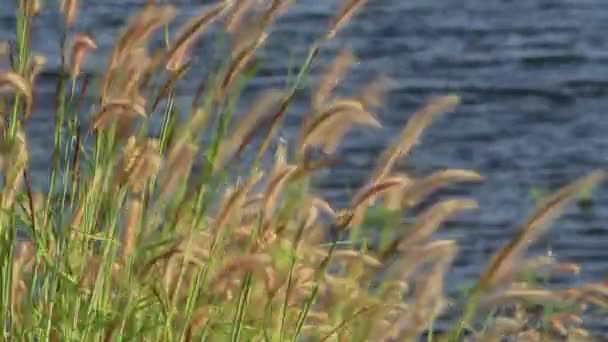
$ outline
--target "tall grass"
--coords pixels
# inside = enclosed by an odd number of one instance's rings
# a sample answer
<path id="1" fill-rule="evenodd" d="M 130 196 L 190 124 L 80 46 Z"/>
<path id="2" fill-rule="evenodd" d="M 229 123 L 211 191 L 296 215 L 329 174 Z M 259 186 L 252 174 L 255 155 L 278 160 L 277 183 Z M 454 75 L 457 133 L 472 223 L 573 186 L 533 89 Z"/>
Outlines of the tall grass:
<path id="1" fill-rule="evenodd" d="M 54 147 L 48 189 L 41 191 L 30 186 L 28 143 L 23 129 L 31 115 L 36 115 L 33 87 L 45 59 L 32 53 L 29 39 L 41 5 L 36 1 L 17 0 L 15 37 L 5 58 L 11 66 L 0 73 L 2 120 L 2 189 L 0 201 L 1 326 L 3 339 L 37 341 L 99 340 L 202 341 L 364 341 L 415 340 L 427 333 L 427 340 L 460 340 L 467 331 L 483 342 L 509 336 L 528 341 L 552 339 L 592 340 L 579 319 L 588 307 L 605 308 L 608 291 L 601 283 L 553 291 L 529 280 L 529 275 L 577 271 L 578 267 L 549 258 L 525 257 L 526 250 L 577 193 L 593 188 L 605 175 L 594 171 L 546 198 L 523 225 L 515 238 L 494 256 L 463 303 L 446 298 L 443 279 L 459 250 L 455 241 L 432 238 L 443 222 L 462 211 L 477 209 L 477 202 L 464 198 L 444 198 L 419 214 L 410 226 L 398 219 L 386 221 L 388 228 L 374 244 L 362 227 L 371 209 L 385 208 L 385 214 L 412 215 L 427 196 L 452 183 L 482 183 L 483 177 L 472 170 L 441 170 L 421 179 L 395 172 L 394 163 L 405 158 L 440 113 L 451 111 L 460 102 L 455 94 L 434 98 L 412 116 L 406 127 L 381 157 L 368 182 L 356 191 L 349 206 L 338 210 L 316 194 L 309 181 L 318 170 L 333 166 L 335 153 L 345 134 L 354 126 L 382 127 L 374 112 L 381 105 L 385 80 L 380 79 L 352 96 L 338 97 L 334 93 L 355 58 L 348 50 L 340 53 L 313 90 L 309 110 L 293 148 L 282 143 L 273 151 L 276 134 L 326 41 L 334 38 L 367 1 L 345 0 L 320 38 L 313 45 L 285 89 L 270 89 L 251 105 L 249 113 L 239 121 L 232 120 L 242 93 L 255 73 L 255 56 L 270 35 L 273 22 L 289 8 L 289 0 L 216 2 L 191 17 L 181 28 L 174 21 L 178 9 L 151 1 L 131 18 L 116 40 L 104 73 L 95 79 L 80 71 L 97 45 L 92 38 L 71 28 L 78 19 L 78 1 L 63 0 L 64 38 L 59 42 L 61 67 L 56 87 Z M 190 108 L 177 101 L 177 86 L 189 71 L 192 45 L 213 26 L 226 28 L 216 35 L 221 56 L 201 82 Z M 448 311 L 462 316 L 450 331 L 433 332 L 434 323 Z M 534 325 L 530 308 L 540 305 L 545 309 L 541 324 Z M 246 152 L 255 156 L 247 169 L 239 161 Z M 147 42 L 156 37 L 166 44 L 152 50 Z M 85 96 L 97 99 L 90 109 L 83 106 Z M 161 122 L 160 132 L 154 133 L 154 122 Z M 265 155 L 274 155 L 273 162 L 264 162 Z M 213 133 L 203 144 L 202 133 Z M 167 34 L 174 25 L 177 35 Z"/>

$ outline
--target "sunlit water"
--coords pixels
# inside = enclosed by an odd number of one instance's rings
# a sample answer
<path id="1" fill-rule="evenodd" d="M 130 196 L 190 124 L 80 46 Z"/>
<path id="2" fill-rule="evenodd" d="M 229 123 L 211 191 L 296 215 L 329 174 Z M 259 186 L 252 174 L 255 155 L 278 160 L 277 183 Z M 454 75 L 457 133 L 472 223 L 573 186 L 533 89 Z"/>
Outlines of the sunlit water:
<path id="1" fill-rule="evenodd" d="M 480 211 L 459 216 L 443 230 L 443 237 L 459 239 L 461 248 L 459 258 L 449 276 L 452 283 L 474 277 L 493 252 L 508 240 L 534 204 L 532 189 L 554 189 L 579 176 L 606 165 L 608 154 L 608 39 L 608 2 L 603 0 L 548 0 L 544 1 L 470 0 L 375 0 L 335 41 L 324 46 L 322 57 L 313 70 L 314 77 L 340 46 L 351 46 L 360 60 L 342 89 L 345 94 L 355 91 L 379 73 L 395 79 L 384 108 L 379 114 L 385 126 L 382 130 L 357 130 L 350 134 L 340 152 L 342 164 L 318 182 L 320 187 L 334 205 L 344 205 L 351 191 L 366 179 L 379 153 L 398 132 L 410 114 L 430 96 L 455 92 L 462 96 L 463 103 L 456 112 L 443 117 L 428 131 L 415 151 L 400 168 L 421 175 L 440 168 L 471 168 L 479 171 L 488 178 L 484 185 L 459 188 L 446 194 L 471 196 L 480 202 Z M 593 206 L 588 209 L 572 206 L 537 246 L 537 253 L 551 252 L 559 258 L 583 264 L 582 275 L 574 281 L 600 281 L 608 270 L 608 187 L 604 186 L 595 193 Z M 247 89 L 243 106 L 260 90 L 284 85 L 289 62 L 302 60 L 310 43 L 320 34 L 335 9 L 332 0 L 300 0 L 287 17 L 281 19 L 267 46 L 259 75 Z M 38 84 L 36 110 L 29 125 L 32 166 L 39 176 L 37 184 L 45 184 L 43 176 L 48 168 L 53 125 L 52 111 L 54 86 L 57 74 L 60 15 L 55 11 L 47 11 L 37 20 L 34 38 L 34 50 L 49 57 L 49 66 Z M 76 27 L 93 35 L 101 47 L 87 65 L 87 72 L 100 73 L 116 33 L 128 17 L 146 1 L 140 0 L 85 1 Z M 14 27 L 12 0 L 2 0 L 0 7 L 0 40 L 11 37 Z M 305 111 L 306 99 L 302 98 L 288 116 L 282 135 L 289 139 Z M 199 12 L 204 1 L 181 0 L 181 18 Z M 203 65 L 209 50 L 209 41 L 197 47 L 197 60 Z M 183 94 L 194 88 L 202 75 L 195 72 L 189 77 Z"/>

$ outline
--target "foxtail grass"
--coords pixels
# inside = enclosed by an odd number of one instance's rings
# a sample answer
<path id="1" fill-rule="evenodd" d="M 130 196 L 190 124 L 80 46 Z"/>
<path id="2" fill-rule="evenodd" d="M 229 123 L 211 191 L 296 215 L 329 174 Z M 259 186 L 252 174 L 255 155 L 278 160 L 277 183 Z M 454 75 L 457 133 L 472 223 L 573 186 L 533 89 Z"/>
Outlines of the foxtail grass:
<path id="1" fill-rule="evenodd" d="M 120 30 L 102 73 L 91 77 L 89 56 L 100 53 L 93 37 L 76 30 L 80 1 L 62 0 L 63 25 L 54 108 L 35 108 L 36 78 L 45 66 L 45 57 L 33 53 L 29 38 L 42 8 L 39 1 L 12 0 L 17 4 L 15 35 L 11 44 L 0 44 L 0 56 L 8 67 L 0 72 L 1 171 L 3 180 L 0 196 L 0 327 L 3 339 L 35 341 L 91 340 L 210 341 L 414 341 L 426 334 L 428 340 L 460 340 L 466 329 L 483 342 L 509 337 L 520 340 L 593 340 L 593 333 L 585 329 L 584 314 L 591 308 L 604 311 L 608 306 L 606 284 L 592 283 L 559 290 L 525 279 L 530 274 L 578 274 L 580 266 L 546 257 L 528 257 L 526 252 L 576 194 L 595 188 L 606 175 L 598 170 L 549 195 L 523 224 L 513 240 L 495 254 L 464 299 L 447 297 L 445 278 L 459 252 L 456 241 L 438 239 L 436 233 L 447 220 L 465 211 L 484 209 L 471 198 L 443 198 L 423 209 L 421 204 L 443 188 L 458 183 L 483 183 L 484 177 L 474 170 L 444 169 L 423 177 L 401 172 L 396 167 L 422 139 L 423 133 L 440 114 L 454 111 L 461 99 L 453 93 L 431 98 L 413 114 L 398 137 L 383 152 L 369 178 L 343 207 L 324 199 L 312 180 L 319 170 L 335 166 L 343 139 L 355 127 L 382 130 L 378 112 L 391 87 L 384 75 L 350 95 L 335 95 L 356 59 L 354 52 L 344 48 L 314 85 L 307 78 L 327 40 L 335 39 L 368 1 L 340 0 L 337 12 L 283 87 L 270 89 L 250 104 L 242 101 L 256 70 L 257 56 L 271 36 L 274 23 L 289 10 L 291 0 L 217 1 L 191 16 L 181 25 L 175 21 L 179 8 L 149 0 Z M 30 117 L 46 109 L 55 113 L 54 141 L 47 188 L 33 186 L 28 138 L 24 129 Z M 178 101 L 184 76 L 194 72 L 195 46 L 206 35 L 216 40 L 215 54 L 205 55 L 211 66 L 202 76 L 189 107 Z M 314 87 L 298 136 L 284 140 L 276 136 L 298 93 Z M 370 212 L 379 208 L 398 215 L 380 233 L 364 229 Z M 433 331 L 437 321 L 451 313 L 453 328 L 445 333 Z M 543 306 L 542 324 L 535 327 L 531 307 Z M 150 42 L 157 37 L 165 44 L 155 48 Z M 87 108 L 85 98 L 96 100 Z"/>

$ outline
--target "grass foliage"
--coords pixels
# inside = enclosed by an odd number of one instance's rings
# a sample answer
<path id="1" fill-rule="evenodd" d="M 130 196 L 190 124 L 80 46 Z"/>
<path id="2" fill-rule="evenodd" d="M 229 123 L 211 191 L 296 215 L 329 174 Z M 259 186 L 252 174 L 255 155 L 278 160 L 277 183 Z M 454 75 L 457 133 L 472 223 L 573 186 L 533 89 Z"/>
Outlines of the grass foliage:
<path id="1" fill-rule="evenodd" d="M 450 184 L 483 182 L 483 177 L 473 170 L 439 170 L 423 178 L 395 172 L 395 163 L 404 160 L 436 117 L 457 107 L 460 98 L 450 95 L 432 98 L 411 117 L 401 133 L 379 158 L 369 180 L 355 192 L 348 206 L 337 210 L 311 187 L 311 176 L 335 163 L 335 153 L 345 134 L 355 126 L 378 130 L 382 125 L 374 113 L 381 106 L 387 82 L 380 78 L 353 95 L 340 97 L 334 92 L 356 59 L 347 49 L 339 53 L 316 84 L 305 80 L 325 41 L 339 37 L 341 29 L 367 3 L 363 0 L 344 0 L 324 33 L 310 48 L 284 89 L 269 89 L 251 104 L 239 103 L 240 96 L 255 73 L 256 53 L 264 46 L 275 20 L 289 10 L 289 0 L 223 1 L 206 6 L 182 23 L 175 22 L 177 8 L 151 1 L 130 19 L 117 37 L 103 74 L 92 76 L 82 71 L 89 55 L 97 52 L 95 39 L 72 28 L 78 17 L 78 0 L 63 0 L 64 27 L 54 109 L 55 129 L 48 189 L 40 192 L 30 186 L 28 140 L 23 128 L 37 111 L 34 87 L 46 60 L 30 49 L 30 37 L 41 6 L 37 0 L 16 0 L 15 38 L 0 47 L 5 69 L 0 70 L 1 154 L 2 190 L 0 194 L 0 318 L 3 339 L 35 341 L 368 341 L 461 340 L 465 333 L 479 341 L 494 341 L 509 336 L 521 341 L 562 340 L 592 340 L 580 317 L 590 309 L 602 311 L 607 305 L 608 288 L 601 284 L 588 284 L 575 288 L 553 290 L 534 280 L 558 272 L 578 272 L 577 266 L 545 257 L 526 257 L 526 250 L 576 195 L 595 187 L 605 174 L 596 171 L 545 197 L 525 221 L 514 238 L 493 256 L 464 301 L 446 298 L 443 280 L 457 253 L 457 242 L 433 238 L 443 222 L 461 212 L 478 208 L 475 200 L 464 198 L 443 198 L 420 209 L 427 196 Z M 177 101 L 177 87 L 191 68 L 190 49 L 204 34 L 216 38 L 219 52 L 207 74 L 195 76 L 201 80 L 191 105 Z M 287 144 L 275 137 L 297 93 L 310 86 L 310 104 L 298 135 Z M 436 321 L 448 313 L 457 319 L 449 330 L 432 332 Z M 152 50 L 150 40 L 164 40 L 164 45 Z M 249 109 L 234 120 L 236 107 Z M 378 234 L 361 227 L 376 225 Z"/>

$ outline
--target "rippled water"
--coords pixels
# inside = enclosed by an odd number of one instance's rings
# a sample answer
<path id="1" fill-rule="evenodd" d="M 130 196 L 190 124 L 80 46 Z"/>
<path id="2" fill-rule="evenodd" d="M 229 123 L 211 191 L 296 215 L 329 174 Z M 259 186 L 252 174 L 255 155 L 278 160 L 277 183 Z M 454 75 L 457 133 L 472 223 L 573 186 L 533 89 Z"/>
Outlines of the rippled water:
<path id="1" fill-rule="evenodd" d="M 345 91 L 355 90 L 378 73 L 389 75 L 396 81 L 381 116 L 385 126 L 381 131 L 356 131 L 350 135 L 341 152 L 344 162 L 319 184 L 334 203 L 343 203 L 351 190 L 365 180 L 378 154 L 397 133 L 412 112 L 429 96 L 454 92 L 462 95 L 464 104 L 455 112 L 444 117 L 431 128 L 404 168 L 417 174 L 441 168 L 473 168 L 488 177 L 484 185 L 468 187 L 450 193 L 470 195 L 481 202 L 481 210 L 452 221 L 444 231 L 444 237 L 457 238 L 461 243 L 461 255 L 451 276 L 455 281 L 474 276 L 490 254 L 507 241 L 535 203 L 530 194 L 533 187 L 553 189 L 592 170 L 605 167 L 608 155 L 608 95 L 608 2 L 603 0 L 540 0 L 536 1 L 496 0 L 374 0 L 337 40 L 326 46 L 322 57 L 327 61 L 340 46 L 351 46 L 361 61 L 346 84 Z M 560 258 L 583 264 L 582 280 L 602 280 L 608 270 L 608 193 L 605 185 L 595 193 L 595 205 L 589 209 L 571 207 L 538 246 L 540 252 L 551 251 Z M 302 60 L 308 46 L 334 12 L 333 0 L 302 0 L 278 25 L 265 52 L 266 61 L 258 77 L 248 89 L 248 95 L 272 86 L 283 86 L 289 59 Z M 100 52 L 87 66 L 90 72 L 101 72 L 115 33 L 124 23 L 127 16 L 143 4 L 143 0 L 84 1 L 78 28 L 91 33 L 100 42 Z M 42 79 L 38 92 L 41 99 L 29 129 L 32 140 L 34 167 L 39 170 L 47 169 L 53 119 L 43 108 L 52 105 L 53 81 L 58 59 L 51 58 L 49 71 Z M 34 40 L 36 50 L 48 56 L 57 55 L 59 13 L 47 12 L 39 19 Z M 9 37 L 14 26 L 11 5 L 2 4 L 0 10 L 0 39 Z M 181 0 L 182 14 L 194 14 L 205 1 Z M 289 114 L 285 137 L 298 125 L 301 112 L 297 107 Z M 200 44 L 197 58 L 205 60 L 206 44 Z M 314 68 L 313 76 L 320 72 L 320 68 Z"/>

